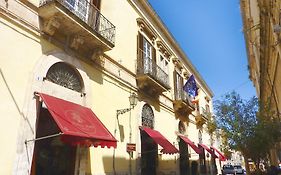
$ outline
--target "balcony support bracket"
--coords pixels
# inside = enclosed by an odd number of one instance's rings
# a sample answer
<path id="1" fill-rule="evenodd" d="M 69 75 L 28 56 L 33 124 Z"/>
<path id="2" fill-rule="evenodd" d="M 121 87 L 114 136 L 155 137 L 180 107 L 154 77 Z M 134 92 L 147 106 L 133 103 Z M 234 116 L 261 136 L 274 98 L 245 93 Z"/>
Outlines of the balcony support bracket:
<path id="1" fill-rule="evenodd" d="M 70 47 L 76 50 L 78 50 L 78 49 L 84 42 L 84 41 L 83 37 L 79 35 L 74 35 L 76 36 L 73 36 L 71 40 Z"/>
<path id="2" fill-rule="evenodd" d="M 44 32 L 52 36 L 53 36 L 56 31 L 60 26 L 60 19 L 59 21 L 58 17 L 55 16 L 53 17 L 44 23 L 43 30 Z"/>

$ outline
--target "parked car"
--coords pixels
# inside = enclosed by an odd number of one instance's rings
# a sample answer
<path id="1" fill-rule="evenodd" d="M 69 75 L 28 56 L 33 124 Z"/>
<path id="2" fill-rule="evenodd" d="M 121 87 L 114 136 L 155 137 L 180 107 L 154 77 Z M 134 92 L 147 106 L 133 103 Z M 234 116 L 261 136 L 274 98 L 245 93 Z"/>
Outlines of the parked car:
<path id="1" fill-rule="evenodd" d="M 225 165 L 223 165 L 222 171 L 222 175 L 235 175 L 235 171 L 233 166 L 229 164 Z"/>
<path id="2" fill-rule="evenodd" d="M 234 165 L 234 169 L 237 175 L 238 174 L 244 174 L 244 169 L 239 165 Z"/>

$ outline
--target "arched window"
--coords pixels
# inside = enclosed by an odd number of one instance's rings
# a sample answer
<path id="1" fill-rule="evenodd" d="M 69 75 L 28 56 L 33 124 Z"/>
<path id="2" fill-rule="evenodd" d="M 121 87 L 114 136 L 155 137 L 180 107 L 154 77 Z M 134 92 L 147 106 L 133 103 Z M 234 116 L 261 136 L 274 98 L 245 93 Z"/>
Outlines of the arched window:
<path id="1" fill-rule="evenodd" d="M 148 127 L 152 129 L 154 128 L 154 114 L 152 108 L 147 104 L 146 103 L 143 107 L 142 112 L 142 126 L 144 126 Z"/>
<path id="2" fill-rule="evenodd" d="M 181 121 L 179 121 L 178 128 L 179 133 L 181 134 L 185 134 L 186 130 L 184 123 Z"/>
<path id="3" fill-rule="evenodd" d="M 48 71 L 46 77 L 46 79 L 54 83 L 64 87 L 78 92 L 82 92 L 83 88 L 83 82 L 82 78 L 77 70 L 68 64 L 62 62 L 58 62 L 51 66 Z"/>

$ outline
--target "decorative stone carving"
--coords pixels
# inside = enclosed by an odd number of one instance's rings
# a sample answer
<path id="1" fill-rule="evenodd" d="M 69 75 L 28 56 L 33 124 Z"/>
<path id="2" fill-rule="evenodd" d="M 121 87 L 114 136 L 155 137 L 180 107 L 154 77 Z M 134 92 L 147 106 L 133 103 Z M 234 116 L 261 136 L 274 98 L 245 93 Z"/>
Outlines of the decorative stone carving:
<path id="1" fill-rule="evenodd" d="M 189 73 L 185 70 L 184 69 L 183 74 L 184 78 L 188 79 L 189 77 Z"/>
<path id="2" fill-rule="evenodd" d="M 94 50 L 91 57 L 91 60 L 95 61 L 94 62 L 102 67 L 104 67 L 105 63 L 105 56 L 104 58 L 103 53 L 101 49 L 98 48 Z"/>
<path id="3" fill-rule="evenodd" d="M 43 30 L 44 32 L 52 36 L 60 26 L 60 20 L 55 16 L 51 18 L 49 19 L 51 20 L 49 20 L 44 23 Z"/>
<path id="4" fill-rule="evenodd" d="M 162 41 L 158 41 L 156 42 L 158 49 L 159 47 L 159 50 L 164 56 L 166 58 L 170 61 L 170 58 L 172 54 L 171 52 L 165 45 Z"/>
<path id="5" fill-rule="evenodd" d="M 97 48 L 98 49 L 94 49 L 92 54 L 91 59 L 94 60 L 101 58 L 100 57 L 103 53 L 101 49 Z"/>
<path id="6" fill-rule="evenodd" d="M 84 42 L 84 41 L 83 37 L 79 35 L 74 35 L 76 36 L 72 37 L 70 44 L 70 47 L 76 50 L 80 47 L 79 46 L 83 44 Z"/>
<path id="7" fill-rule="evenodd" d="M 155 40 L 156 40 L 157 36 L 156 32 L 154 30 L 145 20 L 141 18 L 137 18 L 137 23 L 139 27 L 140 31 L 144 32 L 150 39 L 152 42 L 153 44 Z"/>
<path id="8" fill-rule="evenodd" d="M 172 60 L 175 66 L 181 71 L 183 69 L 183 65 L 178 58 L 173 58 Z"/>

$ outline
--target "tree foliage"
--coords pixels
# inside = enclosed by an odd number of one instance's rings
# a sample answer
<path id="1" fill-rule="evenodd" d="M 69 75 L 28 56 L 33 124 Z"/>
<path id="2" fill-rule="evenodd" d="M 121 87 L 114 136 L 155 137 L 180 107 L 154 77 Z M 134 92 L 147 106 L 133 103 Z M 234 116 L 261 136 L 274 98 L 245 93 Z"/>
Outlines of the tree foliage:
<path id="1" fill-rule="evenodd" d="M 257 161 L 265 158 L 269 150 L 280 138 L 280 133 L 281 127 L 280 122 L 273 112 L 269 111 L 270 107 L 260 104 L 257 98 L 253 97 L 248 100 L 243 100 L 237 92 L 232 92 L 227 94 L 220 100 L 215 101 L 215 118 L 218 128 L 221 129 L 227 139 L 227 147 L 234 150 L 239 151 L 245 156 Z"/>

